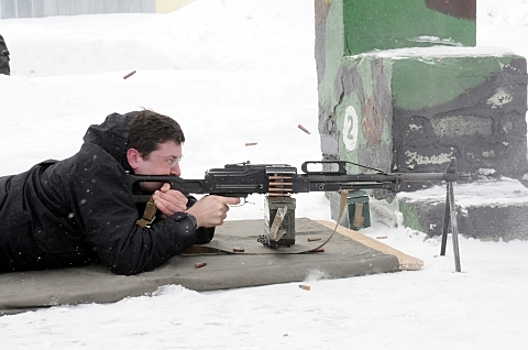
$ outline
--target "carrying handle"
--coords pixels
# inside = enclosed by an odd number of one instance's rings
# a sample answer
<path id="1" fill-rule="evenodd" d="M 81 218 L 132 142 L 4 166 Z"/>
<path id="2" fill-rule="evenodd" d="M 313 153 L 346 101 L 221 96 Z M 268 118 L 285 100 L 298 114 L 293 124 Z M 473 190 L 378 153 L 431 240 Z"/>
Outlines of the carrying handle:
<path id="1" fill-rule="evenodd" d="M 305 161 L 301 167 L 302 171 L 306 174 L 321 175 L 334 175 L 347 174 L 345 166 L 347 162 L 343 161 Z M 319 170 L 312 170 L 315 166 Z"/>

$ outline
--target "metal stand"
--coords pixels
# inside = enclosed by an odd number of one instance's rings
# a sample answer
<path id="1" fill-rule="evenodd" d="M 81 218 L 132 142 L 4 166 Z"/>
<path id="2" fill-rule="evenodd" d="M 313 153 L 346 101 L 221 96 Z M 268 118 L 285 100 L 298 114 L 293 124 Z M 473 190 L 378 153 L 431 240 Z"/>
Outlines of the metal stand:
<path id="1" fill-rule="evenodd" d="M 455 204 L 453 186 L 453 182 L 447 182 L 446 198 L 446 202 L 442 235 L 441 248 L 440 255 L 445 256 L 447 242 L 448 228 L 451 225 L 451 230 L 456 272 L 461 272 L 460 254 L 459 250 L 458 233 L 458 225 Z M 453 161 L 448 168 L 446 172 L 451 172 L 456 171 Z"/>

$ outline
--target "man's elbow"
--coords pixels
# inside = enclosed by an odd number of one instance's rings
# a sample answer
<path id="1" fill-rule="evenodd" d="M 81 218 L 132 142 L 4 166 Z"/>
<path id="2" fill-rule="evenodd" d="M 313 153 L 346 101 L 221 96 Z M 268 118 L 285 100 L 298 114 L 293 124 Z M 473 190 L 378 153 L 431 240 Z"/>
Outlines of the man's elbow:
<path id="1" fill-rule="evenodd" d="M 116 263 L 108 265 L 109 270 L 116 275 L 135 275 L 143 272 L 147 272 L 155 269 L 158 265 L 146 264 L 135 264 L 128 261 L 121 261 Z"/>
<path id="2" fill-rule="evenodd" d="M 143 270 L 139 270 L 134 268 L 131 268 L 127 266 L 113 265 L 114 266 L 109 266 L 110 271 L 114 274 L 117 275 L 125 275 L 129 276 L 131 275 L 135 275 L 139 273 L 144 272 Z"/>

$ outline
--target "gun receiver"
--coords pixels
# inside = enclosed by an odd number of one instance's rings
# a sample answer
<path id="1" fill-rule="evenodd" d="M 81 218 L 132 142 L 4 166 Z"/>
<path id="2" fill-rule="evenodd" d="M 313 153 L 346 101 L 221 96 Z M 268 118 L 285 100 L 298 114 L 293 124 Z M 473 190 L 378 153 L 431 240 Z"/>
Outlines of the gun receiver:
<path id="1" fill-rule="evenodd" d="M 254 165 L 247 162 L 236 164 L 229 164 L 222 168 L 209 169 L 206 173 L 204 179 L 183 179 L 179 176 L 169 175 L 130 175 L 132 184 L 142 182 L 157 182 L 170 183 L 171 188 L 178 190 L 185 194 L 208 194 L 244 198 L 251 194 L 266 194 L 272 197 L 288 196 L 292 194 L 319 191 L 332 191 L 366 189 L 386 189 L 394 192 L 398 191 L 400 184 L 404 182 L 455 182 L 470 177 L 456 172 L 455 160 L 453 159 L 445 173 L 384 173 L 380 170 L 369 168 L 378 172 L 374 174 L 348 174 L 345 167 L 350 162 L 342 161 L 308 161 L 303 163 L 301 168 L 304 173 L 298 174 L 296 168 L 290 165 Z M 146 202 L 151 197 L 144 195 L 138 195 L 135 202 Z M 313 166 L 318 166 L 329 170 L 310 171 Z"/>

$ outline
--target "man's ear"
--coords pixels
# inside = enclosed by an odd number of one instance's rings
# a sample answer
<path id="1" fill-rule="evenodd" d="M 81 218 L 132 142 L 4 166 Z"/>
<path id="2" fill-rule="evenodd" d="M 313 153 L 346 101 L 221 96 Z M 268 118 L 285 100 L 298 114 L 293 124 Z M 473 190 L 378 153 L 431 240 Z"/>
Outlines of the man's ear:
<path id="1" fill-rule="evenodd" d="M 131 168 L 135 171 L 138 167 L 141 160 L 141 154 L 134 148 L 128 148 L 126 152 L 126 157 L 129 164 Z"/>

